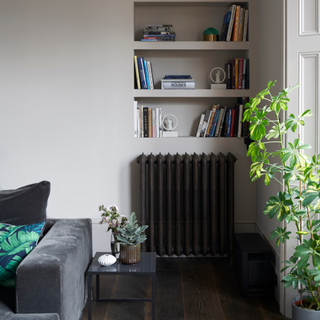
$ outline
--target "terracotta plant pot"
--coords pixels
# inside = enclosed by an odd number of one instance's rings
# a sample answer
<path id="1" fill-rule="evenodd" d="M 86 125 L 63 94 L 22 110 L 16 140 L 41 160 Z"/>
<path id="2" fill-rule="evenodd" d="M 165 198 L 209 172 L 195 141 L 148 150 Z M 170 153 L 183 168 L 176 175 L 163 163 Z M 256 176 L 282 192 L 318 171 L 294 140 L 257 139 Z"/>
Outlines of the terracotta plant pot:
<path id="1" fill-rule="evenodd" d="M 303 309 L 296 305 L 295 303 L 299 301 L 300 301 L 300 296 L 298 296 L 292 300 L 292 320 L 315 320 L 320 319 L 320 311 L 311 310 Z M 305 297 L 306 296 L 302 297 L 305 298 Z"/>
<path id="2" fill-rule="evenodd" d="M 135 264 L 139 262 L 140 260 L 141 244 L 140 244 L 133 246 L 128 246 L 120 244 L 120 261 L 125 264 Z"/>

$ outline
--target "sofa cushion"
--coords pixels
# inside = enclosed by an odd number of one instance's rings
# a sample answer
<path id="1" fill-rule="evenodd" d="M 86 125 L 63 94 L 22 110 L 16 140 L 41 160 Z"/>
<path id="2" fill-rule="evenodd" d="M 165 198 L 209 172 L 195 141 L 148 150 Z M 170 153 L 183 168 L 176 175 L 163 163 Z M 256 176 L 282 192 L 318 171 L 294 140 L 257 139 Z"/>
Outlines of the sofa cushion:
<path id="1" fill-rule="evenodd" d="M 46 181 L 43 181 L 38 183 L 32 184 L 13 190 L 4 190 L 0 191 L 0 222 L 16 225 L 20 225 L 38 223 L 46 221 L 46 211 L 47 203 L 50 192 L 50 182 Z"/>
<path id="2" fill-rule="evenodd" d="M 8 287 L 15 287 L 15 282 L 16 270 L 18 266 L 21 262 L 33 249 L 37 244 L 41 233 L 45 223 L 43 221 L 42 223 L 18 226 L 0 223 L 0 285 Z"/>

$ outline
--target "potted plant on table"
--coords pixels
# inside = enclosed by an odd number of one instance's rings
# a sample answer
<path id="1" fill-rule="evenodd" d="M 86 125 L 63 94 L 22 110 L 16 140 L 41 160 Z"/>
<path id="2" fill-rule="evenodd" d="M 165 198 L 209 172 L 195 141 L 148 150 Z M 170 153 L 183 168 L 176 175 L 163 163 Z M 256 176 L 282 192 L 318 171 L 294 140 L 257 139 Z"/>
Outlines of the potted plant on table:
<path id="1" fill-rule="evenodd" d="M 125 226 L 127 222 L 128 218 L 124 215 L 120 215 L 118 207 L 115 204 L 108 207 L 104 207 L 104 205 L 99 206 L 99 211 L 101 211 L 101 221 L 98 223 L 101 224 L 107 223 L 109 228 L 105 231 L 108 232 L 111 230 L 110 242 L 110 246 L 112 254 L 115 256 L 120 252 L 118 243 L 117 238 L 118 233 L 119 233 L 118 229 Z"/>
<path id="2" fill-rule="evenodd" d="M 141 244 L 147 239 L 146 235 L 142 233 L 149 227 L 147 225 L 141 226 L 138 225 L 135 213 L 133 212 L 130 216 L 125 226 L 121 226 L 118 230 L 119 232 L 117 235 L 117 240 L 120 244 L 120 261 L 126 264 L 134 264 L 140 261 Z"/>
<path id="3" fill-rule="evenodd" d="M 253 141 L 249 146 L 247 154 L 252 160 L 250 171 L 251 182 L 263 177 L 266 186 L 273 178 L 280 184 L 282 190 L 275 195 L 270 197 L 266 204 L 264 212 L 270 219 L 275 218 L 280 222 L 284 221 L 295 226 L 296 232 L 287 231 L 287 228 L 277 227 L 271 234 L 270 239 L 276 239 L 277 247 L 291 238 L 297 239 L 297 244 L 294 248 L 293 256 L 284 262 L 285 266 L 281 271 L 287 270 L 287 274 L 282 280 L 286 288 L 291 286 L 299 292 L 299 296 L 293 300 L 292 311 L 294 320 L 302 319 L 307 320 L 320 319 L 320 220 L 317 220 L 317 216 L 320 212 L 320 155 L 315 154 L 312 158 L 301 152 L 311 146 L 307 144 L 302 144 L 299 138 L 287 142 L 287 147 L 284 143 L 284 138 L 289 130 L 296 131 L 299 126 L 304 126 L 304 118 L 312 115 L 309 109 L 296 117 L 291 113 L 284 122 L 280 120 L 280 112 L 288 110 L 288 94 L 293 88 L 287 88 L 274 97 L 269 90 L 275 85 L 275 81 L 270 81 L 266 89 L 262 91 L 245 105 L 246 109 L 243 116 L 243 121 L 250 121 L 250 136 Z M 271 151 L 267 148 L 272 144 L 277 146 L 277 151 Z M 268 105 L 259 108 L 261 101 L 266 101 Z M 282 174 L 282 179 L 275 178 L 277 173 Z"/>

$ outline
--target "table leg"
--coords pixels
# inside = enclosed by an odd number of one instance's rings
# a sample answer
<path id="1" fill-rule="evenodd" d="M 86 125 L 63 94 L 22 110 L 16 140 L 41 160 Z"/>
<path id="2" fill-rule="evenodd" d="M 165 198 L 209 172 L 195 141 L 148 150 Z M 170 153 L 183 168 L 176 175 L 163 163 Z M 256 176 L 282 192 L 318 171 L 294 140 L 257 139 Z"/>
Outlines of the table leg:
<path id="1" fill-rule="evenodd" d="M 87 275 L 88 294 L 87 302 L 88 314 L 88 320 L 91 320 L 91 312 L 92 314 L 91 305 L 91 301 L 92 285 L 92 275 Z"/>
<path id="2" fill-rule="evenodd" d="M 152 319 L 155 320 L 155 310 L 156 294 L 156 274 L 153 274 L 152 277 Z"/>
<path id="3" fill-rule="evenodd" d="M 96 275 L 96 301 L 99 302 L 100 298 L 99 291 L 100 293 L 99 279 L 100 279 L 99 275 Z"/>

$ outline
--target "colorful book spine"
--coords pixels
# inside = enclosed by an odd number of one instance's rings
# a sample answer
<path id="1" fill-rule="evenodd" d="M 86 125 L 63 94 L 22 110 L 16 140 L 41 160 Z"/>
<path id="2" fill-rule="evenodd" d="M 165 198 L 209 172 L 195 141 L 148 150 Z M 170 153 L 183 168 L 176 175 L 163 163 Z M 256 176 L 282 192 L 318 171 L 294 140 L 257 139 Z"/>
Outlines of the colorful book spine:
<path id="1" fill-rule="evenodd" d="M 134 58 L 134 62 L 135 70 L 136 77 L 137 89 L 141 89 L 140 77 L 139 73 L 139 69 L 138 64 L 137 57 L 135 54 Z"/>
<path id="2" fill-rule="evenodd" d="M 144 136 L 142 137 L 149 137 L 149 132 L 148 115 L 148 107 L 144 107 L 143 110 L 143 124 Z"/>
<path id="3" fill-rule="evenodd" d="M 238 74 L 239 72 L 238 88 L 241 89 L 242 89 L 243 68 L 243 60 L 244 60 L 243 58 L 239 58 L 239 69 Z"/>
<path id="4" fill-rule="evenodd" d="M 235 89 L 239 89 L 239 60 L 237 57 L 235 60 Z"/>
<path id="5" fill-rule="evenodd" d="M 152 109 L 150 108 L 148 108 L 148 135 L 149 139 L 151 137 L 152 139 L 153 135 L 152 120 Z"/>
<path id="6" fill-rule="evenodd" d="M 147 65 L 146 60 L 143 60 L 144 67 L 145 77 L 146 79 L 147 89 L 150 89 L 149 79 Z"/>
<path id="7" fill-rule="evenodd" d="M 210 131 L 213 123 L 213 119 L 217 108 L 216 109 L 216 105 L 215 104 L 212 108 L 212 110 L 209 121 L 206 132 L 206 137 L 209 137 L 210 135 Z"/>
<path id="8" fill-rule="evenodd" d="M 227 133 L 227 137 L 230 137 L 231 124 L 232 114 L 232 109 L 229 109 L 228 114 L 228 122 Z"/>
<path id="9" fill-rule="evenodd" d="M 231 5 L 231 6 L 229 10 L 231 12 L 230 21 L 229 23 L 227 36 L 226 41 L 231 41 L 232 34 L 234 23 L 235 14 L 236 10 L 236 5 L 235 4 Z"/>
<path id="10" fill-rule="evenodd" d="M 221 123 L 223 116 L 224 112 L 224 108 L 221 108 L 220 110 L 219 117 L 218 119 L 216 128 L 215 133 L 215 137 L 218 137 L 219 136 Z"/>
<path id="11" fill-rule="evenodd" d="M 154 89 L 154 82 L 152 70 L 152 66 L 150 61 L 147 61 L 148 76 L 149 80 L 150 89 Z"/>
<path id="12" fill-rule="evenodd" d="M 238 41 L 239 29 L 240 18 L 240 14 L 241 6 L 237 6 L 236 8 L 236 12 L 235 14 L 233 30 L 232 37 L 232 41 Z"/>
<path id="13" fill-rule="evenodd" d="M 146 80 L 144 68 L 144 64 L 143 60 L 144 61 L 142 57 L 139 57 L 137 58 L 138 62 L 139 72 L 141 84 L 141 88 L 143 89 L 147 89 L 147 85 Z"/>
<path id="14" fill-rule="evenodd" d="M 156 122 L 156 110 L 154 109 L 152 109 L 152 135 L 154 138 L 157 137 Z"/>
<path id="15" fill-rule="evenodd" d="M 210 136 L 213 137 L 215 136 L 215 132 L 217 127 L 217 123 L 219 118 L 220 112 L 221 111 L 220 108 L 216 110 L 215 116 L 213 122 L 212 128 L 212 132 L 211 132 Z"/>

